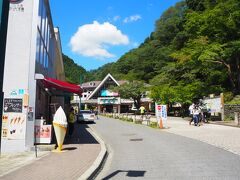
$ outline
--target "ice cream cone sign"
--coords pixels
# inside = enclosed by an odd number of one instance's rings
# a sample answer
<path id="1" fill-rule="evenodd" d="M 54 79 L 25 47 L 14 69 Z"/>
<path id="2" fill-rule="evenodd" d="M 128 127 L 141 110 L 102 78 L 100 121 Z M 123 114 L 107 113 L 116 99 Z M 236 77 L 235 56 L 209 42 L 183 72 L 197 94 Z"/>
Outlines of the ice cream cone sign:
<path id="1" fill-rule="evenodd" d="M 57 141 L 58 146 L 57 151 L 57 152 L 61 152 L 62 150 L 62 148 L 63 144 L 67 129 L 67 119 L 65 114 L 61 106 L 60 106 L 57 110 L 54 116 L 53 125 Z"/>

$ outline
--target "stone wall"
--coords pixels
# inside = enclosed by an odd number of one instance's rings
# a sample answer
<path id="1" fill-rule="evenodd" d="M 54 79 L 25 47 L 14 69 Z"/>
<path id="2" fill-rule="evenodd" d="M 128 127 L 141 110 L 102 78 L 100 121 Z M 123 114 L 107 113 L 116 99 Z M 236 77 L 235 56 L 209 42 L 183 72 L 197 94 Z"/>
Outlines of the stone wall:
<path id="1" fill-rule="evenodd" d="M 234 112 L 239 112 L 240 114 L 240 105 L 233 105 L 225 104 L 224 107 L 224 113 L 225 117 L 233 117 L 234 119 Z"/>

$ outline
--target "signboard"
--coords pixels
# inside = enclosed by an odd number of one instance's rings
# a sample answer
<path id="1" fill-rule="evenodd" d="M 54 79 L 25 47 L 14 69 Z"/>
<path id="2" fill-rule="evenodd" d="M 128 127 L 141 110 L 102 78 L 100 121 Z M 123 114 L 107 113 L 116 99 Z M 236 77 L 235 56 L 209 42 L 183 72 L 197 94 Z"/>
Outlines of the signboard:
<path id="1" fill-rule="evenodd" d="M 120 95 L 116 92 L 114 92 L 107 90 L 101 90 L 100 95 L 104 97 L 110 96 L 113 97 L 119 96 Z"/>
<path id="2" fill-rule="evenodd" d="M 12 139 L 25 139 L 26 127 L 26 115 L 25 115 L 21 113 L 4 113 L 2 117 L 2 136 L 3 138 Z"/>
<path id="3" fill-rule="evenodd" d="M 46 122 L 45 119 L 36 119 L 35 124 L 35 142 L 38 143 L 46 143 L 50 144 L 51 143 L 52 131 L 52 125 L 45 125 L 44 123 Z"/>
<path id="4" fill-rule="evenodd" d="M 120 98 L 111 97 L 107 98 L 108 97 L 104 98 L 98 98 L 98 104 L 120 104 Z"/>
<path id="5" fill-rule="evenodd" d="M 36 143 L 46 143 L 50 144 L 51 143 L 52 131 L 52 125 L 36 125 L 35 128 L 35 133 Z"/>
<path id="6" fill-rule="evenodd" d="M 23 0 L 10 0 L 10 5 L 9 10 L 11 11 L 20 12 L 24 12 L 25 9 L 23 3 L 22 4 Z"/>
<path id="7" fill-rule="evenodd" d="M 4 101 L 4 112 L 9 112 L 7 113 L 11 112 L 20 113 L 22 112 L 22 107 L 23 101 L 22 99 L 18 99 L 14 98 L 15 99 L 11 98 L 5 98 Z"/>
<path id="8" fill-rule="evenodd" d="M 2 118 L 2 138 L 7 138 L 8 132 L 8 116 L 7 115 L 3 115 Z"/>
<path id="9" fill-rule="evenodd" d="M 155 112 L 157 119 L 157 121 L 160 123 L 158 124 L 163 123 L 163 125 L 165 125 L 167 121 L 167 106 L 165 105 L 157 105 L 156 103 L 155 108 Z"/>
<path id="10" fill-rule="evenodd" d="M 24 0 L 9 0 L 11 4 L 12 3 L 19 3 L 23 1 Z"/>
<path id="11" fill-rule="evenodd" d="M 221 98 L 219 97 L 216 98 L 204 99 L 203 102 L 206 106 L 208 110 L 208 112 L 213 113 L 221 113 L 221 109 L 222 107 L 221 102 Z"/>

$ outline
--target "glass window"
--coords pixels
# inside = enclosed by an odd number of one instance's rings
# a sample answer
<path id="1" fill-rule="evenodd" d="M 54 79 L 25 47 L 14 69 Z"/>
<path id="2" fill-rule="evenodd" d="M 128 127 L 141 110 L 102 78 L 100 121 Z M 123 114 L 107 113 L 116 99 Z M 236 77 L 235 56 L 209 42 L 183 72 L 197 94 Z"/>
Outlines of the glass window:
<path id="1" fill-rule="evenodd" d="M 3 1 L 1 0 L 0 3 L 0 17 L 3 17 L 2 16 L 2 7 Z M 0 19 L 0 28 L 1 26 L 1 18 Z"/>
<path id="2" fill-rule="evenodd" d="M 41 39 L 39 31 L 37 31 L 37 40 L 36 44 L 37 42 L 36 47 L 36 62 L 40 62 L 40 51 L 41 43 Z"/>
<path id="3" fill-rule="evenodd" d="M 44 47 L 43 42 L 41 42 L 41 46 L 40 57 L 40 64 L 43 65 L 44 63 Z"/>
<path id="4" fill-rule="evenodd" d="M 39 4 L 38 15 L 38 25 L 40 30 L 41 30 L 42 16 L 42 11 L 43 7 L 42 9 L 43 5 L 43 0 L 39 0 Z"/>
<path id="5" fill-rule="evenodd" d="M 45 48 L 45 52 L 44 63 L 44 68 L 47 68 L 48 66 L 48 54 Z"/>
<path id="6" fill-rule="evenodd" d="M 48 23 L 48 25 L 47 38 L 47 44 L 46 42 L 47 50 L 48 51 L 49 51 L 49 47 L 50 35 L 50 27 Z"/>
<path id="7" fill-rule="evenodd" d="M 55 48 L 53 39 L 50 39 L 49 46 L 49 51 L 50 63 L 53 64 L 55 56 L 54 58 L 54 56 Z"/>
<path id="8" fill-rule="evenodd" d="M 46 45 L 47 39 L 48 23 L 48 20 L 46 15 L 45 19 L 45 23 L 44 34 L 43 38 L 44 38 L 45 45 Z"/>
<path id="9" fill-rule="evenodd" d="M 43 6 L 42 11 L 42 19 L 41 30 L 41 34 L 43 38 L 44 36 L 45 25 L 46 17 L 46 11 L 45 6 Z"/>

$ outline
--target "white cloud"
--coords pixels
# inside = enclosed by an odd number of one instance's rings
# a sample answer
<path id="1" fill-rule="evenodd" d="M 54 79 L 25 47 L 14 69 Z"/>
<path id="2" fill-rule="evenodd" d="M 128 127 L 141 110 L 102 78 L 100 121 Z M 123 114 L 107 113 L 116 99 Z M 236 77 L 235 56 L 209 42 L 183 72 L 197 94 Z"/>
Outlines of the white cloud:
<path id="1" fill-rule="evenodd" d="M 125 45 L 129 44 L 129 40 L 127 36 L 125 35 L 113 25 L 108 22 L 104 22 L 103 25 L 96 21 L 95 21 L 91 24 L 87 24 L 79 27 L 77 32 L 72 36 L 70 42 L 71 50 L 76 53 L 85 56 L 89 57 L 102 58 L 108 58 L 115 57 L 115 55 L 108 52 L 107 48 L 111 46 L 120 45 Z"/>
<path id="2" fill-rule="evenodd" d="M 123 22 L 126 23 L 128 23 L 140 20 L 142 17 L 139 15 L 131 15 L 133 16 L 126 17 Z"/>
<path id="3" fill-rule="evenodd" d="M 117 21 L 120 20 L 121 17 L 117 15 L 118 16 L 114 16 L 113 19 L 113 21 Z"/>

